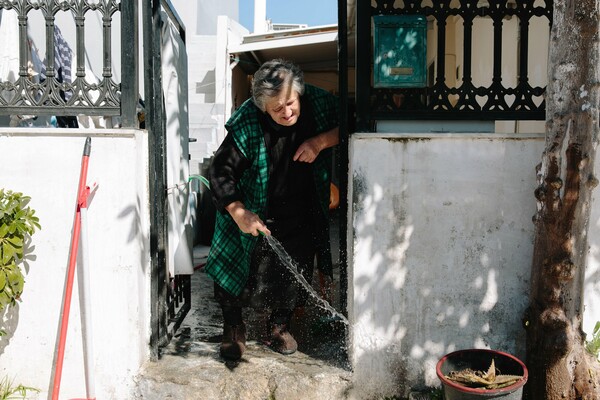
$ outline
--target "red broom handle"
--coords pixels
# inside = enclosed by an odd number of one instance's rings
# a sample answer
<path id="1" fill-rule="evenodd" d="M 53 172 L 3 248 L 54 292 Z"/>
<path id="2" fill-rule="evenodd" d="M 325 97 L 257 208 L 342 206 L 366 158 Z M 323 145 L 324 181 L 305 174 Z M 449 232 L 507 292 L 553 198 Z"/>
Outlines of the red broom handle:
<path id="1" fill-rule="evenodd" d="M 76 210 L 70 250 L 67 280 L 61 316 L 61 321 L 59 342 L 53 389 L 52 400 L 58 400 L 62 373 L 67 332 L 72 294 L 74 277 L 76 266 L 81 225 L 81 220 L 80 209 L 87 206 L 86 185 L 87 174 L 89 158 L 91 147 L 91 140 L 88 136 L 86 139 L 82 160 L 79 183 L 77 194 L 77 205 Z"/>

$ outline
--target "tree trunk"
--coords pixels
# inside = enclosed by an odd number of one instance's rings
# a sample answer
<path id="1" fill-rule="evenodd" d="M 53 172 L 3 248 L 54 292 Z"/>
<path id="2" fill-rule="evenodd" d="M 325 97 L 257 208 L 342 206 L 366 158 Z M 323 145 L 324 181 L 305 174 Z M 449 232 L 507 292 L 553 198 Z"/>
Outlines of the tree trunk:
<path id="1" fill-rule="evenodd" d="M 599 14 L 600 0 L 555 0 L 549 52 L 549 74 L 546 102 L 547 112 L 546 145 L 538 171 L 538 187 L 535 192 L 539 208 L 534 218 L 536 233 L 532 266 L 530 305 L 524 319 L 527 335 L 527 364 L 530 376 L 526 389 L 528 400 L 588 399 L 600 399 L 600 370 L 598 361 L 585 350 L 585 337 L 582 326 L 584 276 L 588 251 L 587 236 L 591 207 L 591 193 L 598 182 L 594 175 L 595 149 L 598 143 L 599 125 L 598 115 L 599 97 Z"/>

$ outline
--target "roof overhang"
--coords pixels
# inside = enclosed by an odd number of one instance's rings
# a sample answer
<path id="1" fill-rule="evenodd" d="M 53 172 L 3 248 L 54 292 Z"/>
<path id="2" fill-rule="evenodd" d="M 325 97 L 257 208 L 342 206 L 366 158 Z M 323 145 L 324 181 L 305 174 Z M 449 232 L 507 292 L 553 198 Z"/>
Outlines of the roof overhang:
<path id="1" fill-rule="evenodd" d="M 337 44 L 338 32 L 337 24 L 264 33 L 244 36 L 242 43 L 229 47 L 230 54 L 239 59 L 241 67 L 249 74 L 253 74 L 263 62 L 276 58 L 283 58 L 297 63 L 302 70 L 307 72 L 314 71 L 337 71 L 338 65 L 338 48 Z"/>

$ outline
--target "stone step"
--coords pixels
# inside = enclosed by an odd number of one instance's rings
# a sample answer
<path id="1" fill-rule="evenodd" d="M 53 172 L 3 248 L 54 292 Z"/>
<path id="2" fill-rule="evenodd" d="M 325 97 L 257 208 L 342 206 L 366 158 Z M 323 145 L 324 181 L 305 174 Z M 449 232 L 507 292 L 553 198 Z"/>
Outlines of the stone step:
<path id="1" fill-rule="evenodd" d="M 248 347 L 239 363 L 225 362 L 219 354 L 222 330 L 221 310 L 213 297 L 213 282 L 202 269 L 209 250 L 209 246 L 195 246 L 193 255 L 195 271 L 191 278 L 192 301 L 191 308 L 171 342 L 162 350 L 160 360 L 146 362 L 137 380 L 137 399 L 152 400 L 193 400 L 268 400 L 276 399 L 297 400 L 354 400 L 349 394 L 351 390 L 351 373 L 344 347 L 345 331 L 340 322 L 334 321 L 319 308 L 308 303 L 303 313 L 296 313 L 292 321 L 290 331 L 298 341 L 299 349 L 296 353 L 286 356 L 274 352 L 266 345 L 268 313 L 245 309 L 244 316 L 248 331 Z"/>

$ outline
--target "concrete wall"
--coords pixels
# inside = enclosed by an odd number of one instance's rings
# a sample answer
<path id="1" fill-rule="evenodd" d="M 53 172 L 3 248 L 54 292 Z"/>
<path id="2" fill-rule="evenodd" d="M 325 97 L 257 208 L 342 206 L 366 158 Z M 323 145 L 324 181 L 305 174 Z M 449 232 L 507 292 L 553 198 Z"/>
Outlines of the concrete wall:
<path id="1" fill-rule="evenodd" d="M 543 135 L 449 134 L 368 134 L 353 134 L 350 143 L 350 186 L 349 237 L 349 312 L 352 335 L 350 349 L 356 387 L 368 394 L 393 395 L 419 386 L 439 386 L 434 364 L 446 353 L 463 348 L 493 348 L 524 357 L 525 333 L 520 322 L 528 300 L 534 228 L 531 219 L 535 212 L 535 165 L 539 163 L 544 145 Z M 592 217 L 590 236 L 591 247 L 585 298 L 587 332 L 600 318 L 598 309 L 599 289 L 600 207 L 596 204 Z"/>
<path id="2" fill-rule="evenodd" d="M 238 0 L 200 0 L 198 3 L 198 15 L 197 13 L 198 20 L 196 30 L 197 34 L 204 35 L 217 35 L 217 16 L 225 15 L 237 21 L 239 13 Z"/>
<path id="3" fill-rule="evenodd" d="M 225 136 L 224 124 L 235 108 L 234 99 L 238 98 L 232 90 L 230 62 L 227 47 L 232 41 L 239 42 L 243 34 L 248 34 L 248 31 L 229 17 L 212 15 L 217 24 L 217 29 L 213 35 L 190 35 L 187 39 L 189 87 L 190 137 L 197 140 L 190 144 L 190 173 L 195 174 L 202 173 L 203 162 L 212 156 Z"/>
<path id="4" fill-rule="evenodd" d="M 52 381 L 71 236 L 74 219 L 75 203 L 85 137 L 90 135 L 92 144 L 87 183 L 99 185 L 88 211 L 89 270 L 90 279 L 96 394 L 99 399 L 132 399 L 135 376 L 141 363 L 149 357 L 150 315 L 149 207 L 147 166 L 148 154 L 146 131 L 137 130 L 107 130 L 91 131 L 60 129 L 35 130 L 22 128 L 16 130 L 0 129 L 0 148 L 2 152 L 0 187 L 24 193 L 31 197 L 31 207 L 36 210 L 42 229 L 34 234 L 29 256 L 25 264 L 25 285 L 22 300 L 13 310 L 2 315 L 6 336 L 0 338 L 0 376 L 15 378 L 14 382 L 41 389 L 40 399 L 48 398 L 47 393 L 52 391 Z M 78 281 L 76 276 L 73 293 L 60 394 L 64 398 L 85 398 L 84 371 Z"/>
<path id="5" fill-rule="evenodd" d="M 212 153 L 216 141 L 217 133 L 223 106 L 215 102 L 215 59 L 216 37 L 212 36 L 190 36 L 187 41 L 188 54 L 189 98 L 189 123 L 190 137 L 197 140 L 189 144 L 190 154 L 190 173 L 195 174 L 200 173 L 203 160 Z"/>

